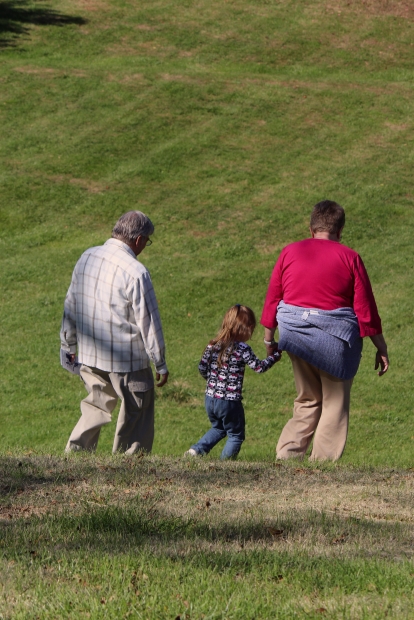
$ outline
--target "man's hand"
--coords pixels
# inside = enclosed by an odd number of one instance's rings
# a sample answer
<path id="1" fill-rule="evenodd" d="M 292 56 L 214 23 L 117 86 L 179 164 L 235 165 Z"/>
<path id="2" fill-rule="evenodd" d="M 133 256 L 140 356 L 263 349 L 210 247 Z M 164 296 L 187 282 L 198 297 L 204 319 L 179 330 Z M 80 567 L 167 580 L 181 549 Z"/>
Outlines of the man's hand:
<path id="1" fill-rule="evenodd" d="M 68 354 L 68 358 L 71 364 L 74 364 L 75 362 L 76 356 L 75 352 L 74 354 Z"/>
<path id="2" fill-rule="evenodd" d="M 161 374 L 157 372 L 156 375 L 156 385 L 157 387 L 161 387 L 165 385 L 167 383 L 169 374 L 168 372 L 164 374 Z"/>

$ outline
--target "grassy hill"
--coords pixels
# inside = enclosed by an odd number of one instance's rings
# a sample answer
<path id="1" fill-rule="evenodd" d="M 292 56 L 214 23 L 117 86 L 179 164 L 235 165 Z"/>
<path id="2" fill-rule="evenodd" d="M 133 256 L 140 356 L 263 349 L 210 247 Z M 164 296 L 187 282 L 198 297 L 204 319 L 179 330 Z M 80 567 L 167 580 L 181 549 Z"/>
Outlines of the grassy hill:
<path id="1" fill-rule="evenodd" d="M 86 247 L 104 242 L 119 214 L 137 207 L 150 215 L 156 225 L 155 244 L 141 256 L 154 280 L 167 338 L 171 383 L 158 397 L 155 454 L 180 455 L 206 427 L 202 404 L 203 384 L 197 373 L 197 360 L 228 306 L 242 301 L 260 314 L 270 272 L 283 245 L 306 236 L 310 210 L 315 202 L 327 198 L 338 200 L 346 208 L 347 222 L 343 241 L 361 253 L 370 273 L 390 349 L 392 371 L 380 380 L 373 371 L 374 349 L 369 341 L 353 390 L 351 426 L 345 461 L 409 466 L 414 445 L 411 420 L 413 247 L 413 10 L 407 2 L 365 1 L 270 1 L 147 1 L 61 0 L 51 3 L 10 0 L 0 2 L 1 219 L 0 242 L 2 302 L 1 325 L 2 446 L 61 451 L 77 418 L 82 386 L 58 367 L 58 333 L 63 301 L 75 261 Z M 291 410 L 295 387 L 287 357 L 265 377 L 246 377 L 247 438 L 242 454 L 245 459 L 272 459 L 275 441 Z M 99 449 L 106 452 L 110 446 L 114 427 L 105 429 Z M 257 353 L 264 355 L 260 327 L 252 342 Z"/>
<path id="2" fill-rule="evenodd" d="M 1 428 L 0 433 L 0 618 L 155 618 L 206 619 L 273 618 L 408 618 L 412 612 L 413 350 L 413 91 L 414 9 L 406 0 L 142 0 L 138 3 L 120 0 L 0 0 L 0 287 Z M 369 341 L 352 392 L 350 434 L 345 454 L 339 465 L 273 465 L 275 442 L 292 409 L 295 388 L 287 357 L 264 377 L 247 373 L 245 393 L 247 436 L 239 463 L 217 463 L 215 456 L 196 462 L 177 459 L 207 427 L 203 404 L 203 382 L 196 371 L 200 355 L 230 304 L 246 303 L 260 315 L 270 273 L 282 246 L 306 236 L 311 206 L 327 197 L 343 204 L 348 215 L 343 242 L 360 252 L 369 271 L 390 350 L 391 370 L 381 379 L 374 373 L 374 349 Z M 85 248 L 105 242 L 118 215 L 135 208 L 145 211 L 157 225 L 153 245 L 141 255 L 153 278 L 165 330 L 171 379 L 157 397 L 155 455 L 140 460 L 109 456 L 115 424 L 103 430 L 97 456 L 63 457 L 62 451 L 79 414 L 82 384 L 59 367 L 59 335 L 63 302 L 74 264 Z M 252 340 L 256 353 L 265 355 L 260 327 Z"/>

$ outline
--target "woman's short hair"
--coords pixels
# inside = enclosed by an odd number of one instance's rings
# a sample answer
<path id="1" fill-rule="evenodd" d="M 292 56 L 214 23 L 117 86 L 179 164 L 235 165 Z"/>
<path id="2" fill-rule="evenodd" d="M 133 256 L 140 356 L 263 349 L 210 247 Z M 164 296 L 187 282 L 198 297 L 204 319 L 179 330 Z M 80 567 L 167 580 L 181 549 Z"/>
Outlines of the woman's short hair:
<path id="1" fill-rule="evenodd" d="M 325 200 L 316 204 L 313 209 L 310 220 L 310 227 L 313 232 L 328 232 L 331 234 L 337 233 L 345 224 L 345 211 L 338 203 L 329 200 Z"/>
<path id="2" fill-rule="evenodd" d="M 115 225 L 112 231 L 112 238 L 118 239 L 128 244 L 133 242 L 140 236 L 148 237 L 154 233 L 154 226 L 150 219 L 143 213 L 139 211 L 129 211 L 121 216 Z"/>

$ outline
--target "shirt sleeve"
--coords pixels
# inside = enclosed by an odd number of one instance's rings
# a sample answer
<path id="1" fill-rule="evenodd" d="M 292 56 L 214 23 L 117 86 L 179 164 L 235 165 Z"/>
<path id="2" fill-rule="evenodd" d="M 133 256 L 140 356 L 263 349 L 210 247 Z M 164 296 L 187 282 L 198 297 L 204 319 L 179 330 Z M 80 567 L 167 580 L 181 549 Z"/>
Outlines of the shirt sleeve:
<path id="1" fill-rule="evenodd" d="M 272 273 L 269 284 L 260 322 L 263 326 L 269 329 L 272 329 L 277 327 L 276 313 L 279 302 L 283 299 L 282 276 L 282 253 L 277 261 Z"/>
<path id="2" fill-rule="evenodd" d="M 203 354 L 198 367 L 200 373 L 203 378 L 207 379 L 208 377 L 208 371 L 210 364 L 211 347 L 207 346 Z"/>
<path id="3" fill-rule="evenodd" d="M 245 350 L 242 355 L 243 361 L 253 370 L 258 373 L 263 373 L 270 369 L 280 358 L 280 353 L 277 352 L 269 356 L 262 360 L 256 357 L 250 346 L 247 345 Z"/>
<path id="4" fill-rule="evenodd" d="M 150 276 L 147 272 L 135 280 L 132 293 L 132 304 L 136 322 L 142 338 L 146 352 L 153 363 L 157 372 L 165 375 L 168 371 L 165 359 L 165 346 L 160 316 L 157 301 Z"/>
<path id="5" fill-rule="evenodd" d="M 76 353 L 77 349 L 76 311 L 76 297 L 74 292 L 76 285 L 76 266 L 72 276 L 72 280 L 65 299 L 64 306 L 64 311 L 61 326 L 60 337 L 62 349 L 70 353 Z"/>
<path id="6" fill-rule="evenodd" d="M 354 300 L 353 305 L 354 311 L 358 319 L 361 337 L 372 336 L 382 333 L 381 319 L 380 318 L 368 274 L 361 258 L 358 254 L 353 264 L 354 282 Z"/>

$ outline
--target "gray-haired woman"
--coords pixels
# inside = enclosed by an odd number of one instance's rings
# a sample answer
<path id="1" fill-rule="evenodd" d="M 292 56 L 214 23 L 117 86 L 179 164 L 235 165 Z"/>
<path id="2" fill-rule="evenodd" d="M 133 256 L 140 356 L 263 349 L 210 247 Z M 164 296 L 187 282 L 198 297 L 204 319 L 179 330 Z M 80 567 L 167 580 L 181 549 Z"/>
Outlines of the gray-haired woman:
<path id="1" fill-rule="evenodd" d="M 312 460 L 340 459 L 347 439 L 351 386 L 360 362 L 363 338 L 369 336 L 377 349 L 375 366 L 380 376 L 387 372 L 389 363 L 386 343 L 382 334 L 381 322 L 367 272 L 361 258 L 356 252 L 340 243 L 345 217 L 344 209 L 335 202 L 326 200 L 315 205 L 311 217 L 310 226 L 311 238 L 287 245 L 282 251 L 272 273 L 261 319 L 265 329 L 265 344 L 269 352 L 273 349 L 273 338 L 277 325 L 279 330 L 278 349 L 287 351 L 292 363 L 297 392 L 292 419 L 285 425 L 276 448 L 277 458 L 303 457 L 313 437 Z"/>

